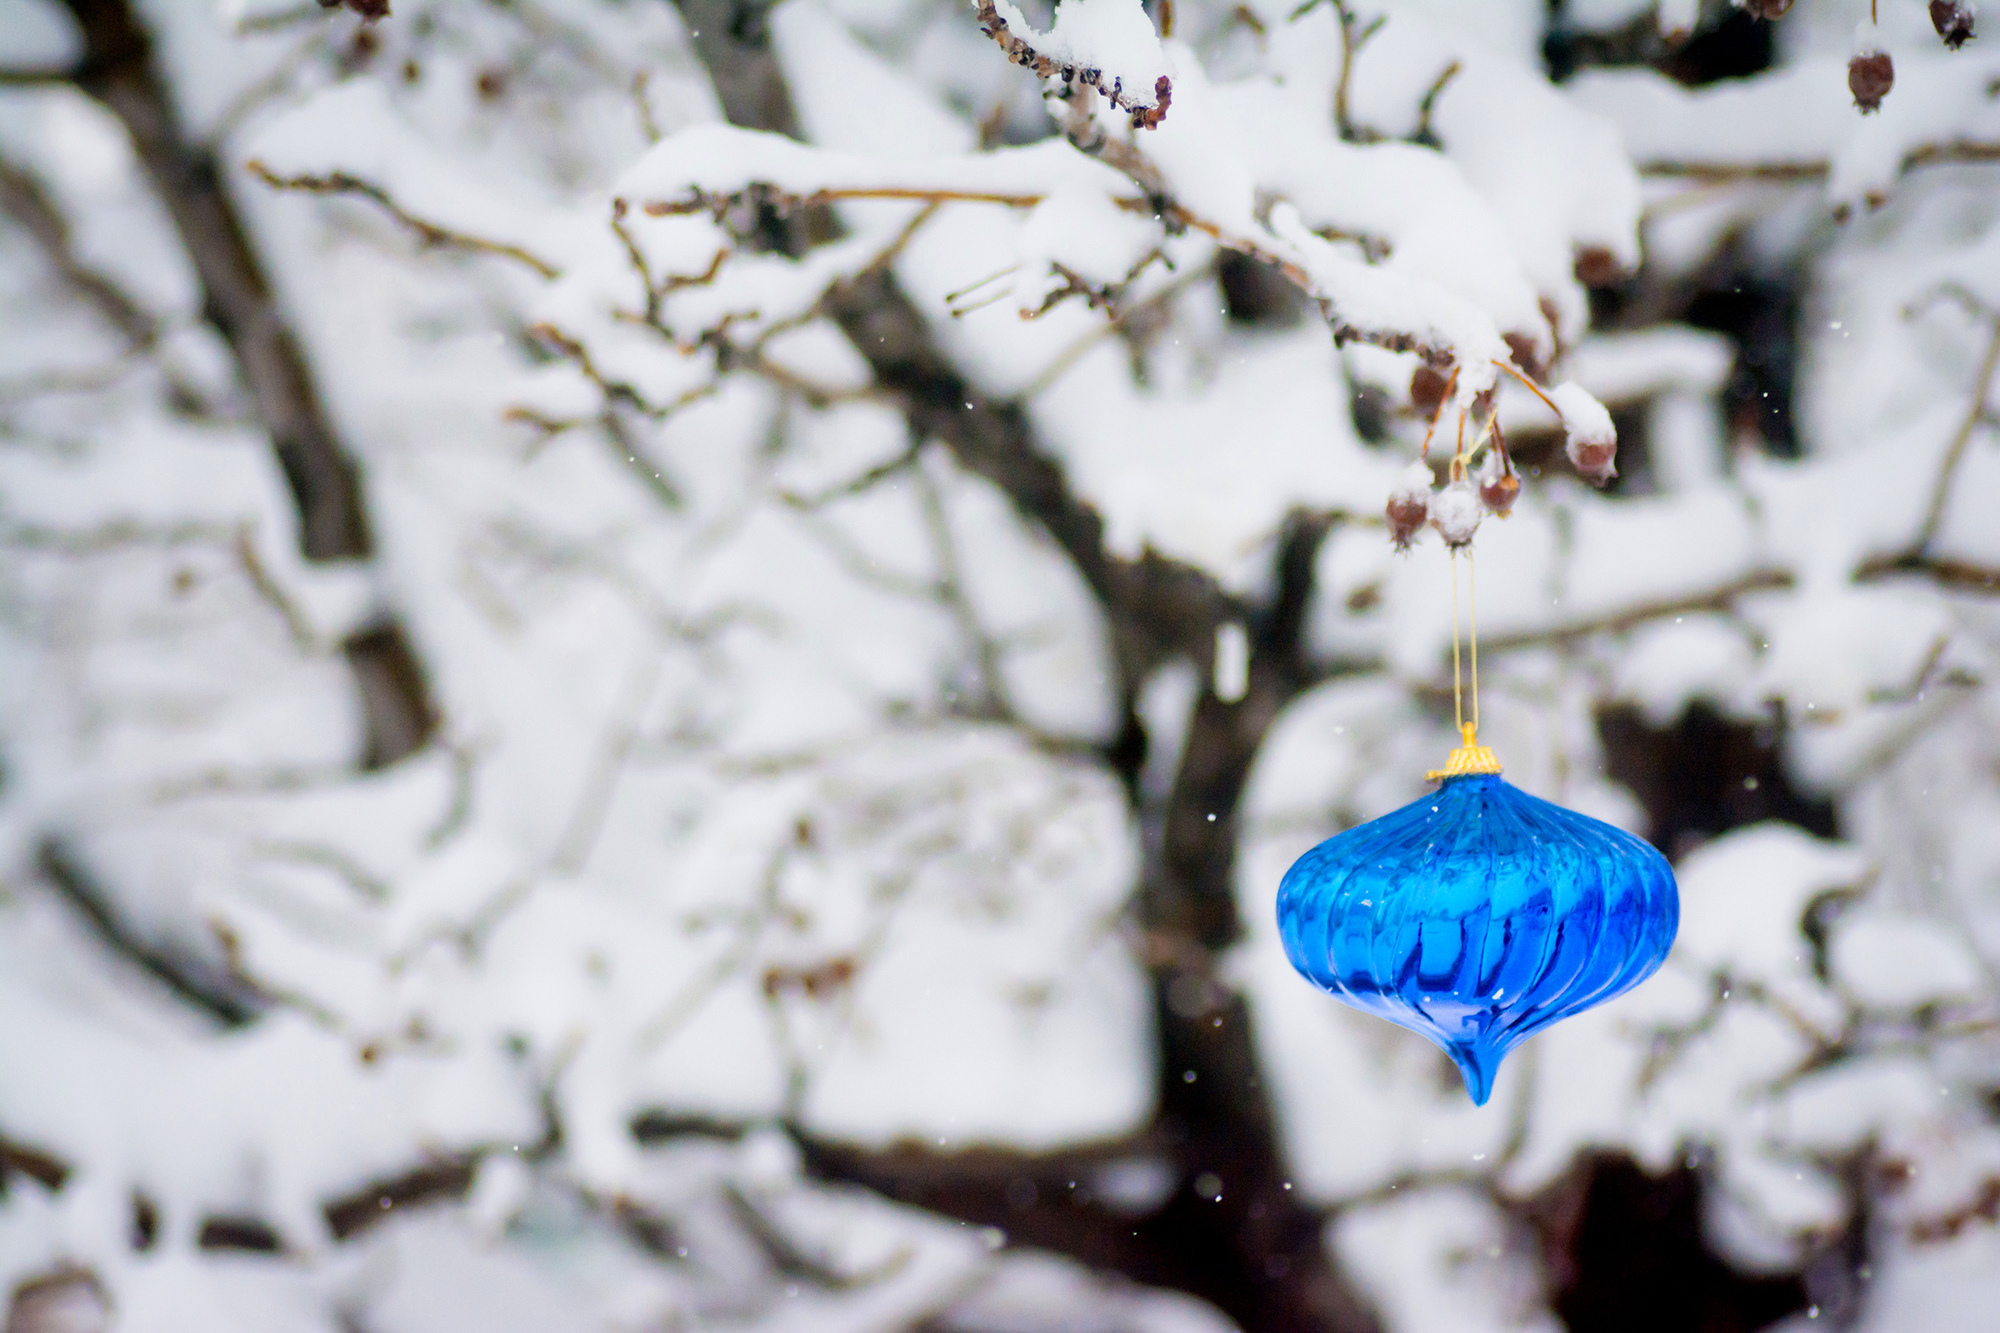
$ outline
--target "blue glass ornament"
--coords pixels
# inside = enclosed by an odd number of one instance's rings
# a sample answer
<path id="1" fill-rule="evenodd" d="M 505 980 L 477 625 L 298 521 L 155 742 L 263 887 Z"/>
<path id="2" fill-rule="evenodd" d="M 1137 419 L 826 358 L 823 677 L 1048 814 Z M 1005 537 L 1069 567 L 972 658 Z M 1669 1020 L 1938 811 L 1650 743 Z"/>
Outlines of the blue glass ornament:
<path id="1" fill-rule="evenodd" d="M 1466 746 L 1455 752 L 1436 793 L 1319 844 L 1290 867 L 1279 888 L 1277 916 L 1287 954 L 1301 974 L 1346 1003 L 1422 1034 L 1443 1048 L 1458 1065 L 1474 1103 L 1485 1104 L 1504 1055 L 1534 1032 L 1637 986 L 1661 964 L 1676 934 L 1679 912 L 1675 881 L 1666 859 L 1649 844 L 1614 827 L 1524 793 L 1501 779 L 1498 764 L 1467 727 Z"/>

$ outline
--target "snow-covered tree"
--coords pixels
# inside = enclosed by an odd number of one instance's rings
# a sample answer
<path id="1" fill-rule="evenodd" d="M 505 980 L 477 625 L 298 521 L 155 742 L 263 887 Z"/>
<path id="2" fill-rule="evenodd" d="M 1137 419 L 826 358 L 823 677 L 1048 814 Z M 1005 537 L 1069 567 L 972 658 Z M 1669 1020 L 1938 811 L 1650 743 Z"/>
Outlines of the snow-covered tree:
<path id="1" fill-rule="evenodd" d="M 1061 0 L 0 0 L 0 1288 L 11 1333 L 45 1330 L 1046 1329 L 1976 1329 L 2000 1300 L 2000 221 L 2000 64 L 1965 1 Z M 1314 841 L 1415 798 L 1452 744 L 1454 584 L 1476 558 L 1485 735 L 1518 785 L 1648 835 L 1677 862 L 1683 930 L 1664 971 L 1636 992 L 1534 1038 L 1475 1109 L 1436 1050 L 1312 991 L 1286 964 L 1271 910 L 1279 874 Z"/>

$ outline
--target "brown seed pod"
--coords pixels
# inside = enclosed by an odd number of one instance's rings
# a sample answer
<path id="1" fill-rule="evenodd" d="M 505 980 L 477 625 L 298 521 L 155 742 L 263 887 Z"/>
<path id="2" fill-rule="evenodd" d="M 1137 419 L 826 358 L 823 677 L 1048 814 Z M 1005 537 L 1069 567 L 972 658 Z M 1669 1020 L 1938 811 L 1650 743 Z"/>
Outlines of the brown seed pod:
<path id="1" fill-rule="evenodd" d="M 1577 251 L 1573 264 L 1573 272 L 1579 282 L 1590 288 L 1606 288 L 1616 285 L 1625 275 L 1625 268 L 1611 250 L 1601 246 L 1588 246 Z M 1558 321 L 1551 317 L 1551 326 L 1555 327 Z"/>
<path id="2" fill-rule="evenodd" d="M 1484 469 L 1479 484 L 1479 497 L 1487 509 L 1502 518 L 1507 517 L 1521 490 L 1519 476 L 1511 468 L 1500 465 L 1496 463 Z"/>
<path id="3" fill-rule="evenodd" d="M 1957 50 L 1973 36 L 1974 14 L 1971 6 L 1955 0 L 1930 0 L 1929 11 L 1934 27 L 1940 38 L 1949 49 Z"/>
<path id="4" fill-rule="evenodd" d="M 1567 443 L 1566 453 L 1578 472 L 1597 485 L 1603 486 L 1617 475 L 1615 464 L 1616 440 L 1582 439 L 1572 437 Z"/>
<path id="5" fill-rule="evenodd" d="M 1579 473 L 1601 487 L 1615 476 L 1616 428 L 1608 412 L 1593 396 L 1573 382 L 1564 382 L 1550 391 L 1550 398 L 1562 419 L 1566 438 L 1564 451 Z"/>
<path id="6" fill-rule="evenodd" d="M 1486 508 L 1501 518 L 1507 518 L 1521 490 L 1521 481 L 1513 465 L 1499 421 L 1491 422 L 1490 448 L 1477 473 L 1479 497 Z"/>
<path id="7" fill-rule="evenodd" d="M 1392 542 L 1397 550 L 1407 550 L 1416 536 L 1430 520 L 1429 494 L 1415 495 L 1400 493 L 1391 496 L 1386 511 Z"/>
<path id="8" fill-rule="evenodd" d="M 1412 376 L 1409 392 L 1413 411 L 1422 419 L 1428 420 L 1438 411 L 1450 387 L 1450 378 L 1448 373 L 1426 362 L 1418 366 Z"/>
<path id="9" fill-rule="evenodd" d="M 1894 81 L 1893 61 L 1886 51 L 1869 51 L 1853 56 L 1848 67 L 1848 84 L 1857 106 L 1864 114 L 1878 111 L 1883 99 L 1892 89 Z"/>
<path id="10" fill-rule="evenodd" d="M 1390 496 L 1385 513 L 1392 541 L 1398 550 L 1406 550 L 1414 538 L 1429 520 L 1429 500 L 1402 494 Z"/>
<path id="11" fill-rule="evenodd" d="M 1538 379 L 1545 375 L 1547 368 L 1546 360 L 1538 352 L 1535 340 L 1529 335 L 1518 331 L 1505 333 L 1503 339 L 1509 349 L 1515 364 L 1531 378 Z"/>
<path id="12" fill-rule="evenodd" d="M 1392 540 L 1397 550 L 1407 550 L 1411 542 L 1430 519 L 1432 475 L 1428 465 L 1414 461 L 1403 473 L 1388 499 L 1385 514 Z"/>

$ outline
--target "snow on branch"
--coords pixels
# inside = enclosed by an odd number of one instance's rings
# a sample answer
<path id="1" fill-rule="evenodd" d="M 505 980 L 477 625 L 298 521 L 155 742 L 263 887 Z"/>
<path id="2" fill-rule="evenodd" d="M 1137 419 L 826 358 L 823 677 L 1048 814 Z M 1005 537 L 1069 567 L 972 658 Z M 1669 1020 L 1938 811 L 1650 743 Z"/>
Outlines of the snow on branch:
<path id="1" fill-rule="evenodd" d="M 1031 209 L 1058 192 L 1095 193 L 1127 213 L 1156 214 L 1170 227 L 1201 232 L 1222 246 L 1271 264 L 1310 296 L 1324 304 L 1337 338 L 1418 353 L 1443 365 L 1458 359 L 1476 368 L 1511 354 L 1487 312 L 1438 284 L 1363 261 L 1313 232 L 1289 205 L 1278 205 L 1262 223 L 1252 216 L 1211 216 L 1179 200 L 1148 198 L 1128 176 L 1060 141 L 959 157 L 895 161 L 814 148 L 789 139 L 722 126 L 696 126 L 664 140 L 618 184 L 619 196 L 653 219 L 705 213 L 719 219 L 745 201 L 786 211 L 834 202 L 872 200 L 984 203 Z M 1491 384 L 1484 371 L 1464 383 L 1467 398 Z"/>
<path id="2" fill-rule="evenodd" d="M 1115 106 L 1129 114 L 1134 128 L 1154 128 L 1168 114 L 1172 91 L 1167 60 L 1153 29 L 1137 0 L 1066 0 L 1058 8 L 1052 29 L 1044 34 L 1033 29 L 1010 0 L 975 0 L 982 30 L 1001 45 L 1011 60 L 1044 78 L 1060 78 L 1065 86 L 1081 84 L 1098 90 Z M 1127 90 L 1151 88 L 1151 100 Z"/>

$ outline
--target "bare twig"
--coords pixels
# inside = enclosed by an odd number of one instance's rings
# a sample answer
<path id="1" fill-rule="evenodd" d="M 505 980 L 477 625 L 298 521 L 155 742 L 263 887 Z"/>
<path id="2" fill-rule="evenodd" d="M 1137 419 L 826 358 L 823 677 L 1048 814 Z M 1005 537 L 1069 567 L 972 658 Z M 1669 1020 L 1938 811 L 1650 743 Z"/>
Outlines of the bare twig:
<path id="1" fill-rule="evenodd" d="M 802 511 L 818 509 L 843 499 L 859 495 L 884 481 L 908 471 L 916 461 L 916 448 L 910 447 L 887 460 L 867 469 L 848 480 L 809 495 L 783 490 L 775 492 L 780 501 L 788 506 Z"/>
<path id="2" fill-rule="evenodd" d="M 424 246 L 500 256 L 527 266 L 546 279 L 555 279 L 561 272 L 557 266 L 516 245 L 458 231 L 417 216 L 400 205 L 383 188 L 342 171 L 321 174 L 277 175 L 260 161 L 252 160 L 246 168 L 272 188 L 330 195 L 354 195 L 371 201 L 400 225 L 415 233 Z"/>
<path id="3" fill-rule="evenodd" d="M 1759 161 L 1706 161 L 1683 159 L 1653 159 L 1637 164 L 1640 175 L 1688 180 L 1703 183 L 1760 182 L 1787 184 L 1819 183 L 1831 176 L 1831 164 L 1823 160 Z M 1922 145 L 1906 153 L 1900 164 L 1899 174 L 1927 166 L 2000 161 L 2000 144 L 1966 139 Z"/>
<path id="4" fill-rule="evenodd" d="M 1367 137 L 1356 126 L 1351 118 L 1349 102 L 1354 63 L 1361 49 L 1379 30 L 1386 21 L 1386 15 L 1379 14 L 1363 25 L 1348 0 L 1331 0 L 1340 27 L 1342 42 L 1342 58 L 1334 96 L 1334 118 L 1337 131 L 1343 140 L 1354 141 Z"/>
<path id="5" fill-rule="evenodd" d="M 89 873 L 73 849 L 62 838 L 44 837 L 37 850 L 37 866 L 44 880 L 81 914 L 104 944 L 162 983 L 183 1001 L 225 1027 L 241 1026 L 257 1016 L 249 999 L 225 982 L 222 977 L 179 951 L 143 937 L 119 912 L 105 889 Z"/>
<path id="6" fill-rule="evenodd" d="M 1707 591 L 1692 593 L 1684 597 L 1642 604 L 1547 629 L 1494 635 L 1489 640 L 1482 636 L 1482 644 L 1494 650 L 1570 642 L 1595 634 L 1628 630 L 1646 622 L 1670 616 L 1725 607 L 1746 593 L 1793 586 L 1794 576 L 1786 570 L 1768 569 L 1751 572 Z"/>
<path id="7" fill-rule="evenodd" d="M 1988 405 L 2000 367 L 2000 313 L 1985 313 L 1990 327 L 1988 342 L 1975 378 L 1968 409 L 1941 461 L 1924 521 L 1913 545 L 1913 555 L 1920 560 L 1926 556 L 1939 531 L 1950 496 L 1953 479 L 1967 448 L 1978 429 L 1988 418 Z"/>
<path id="8" fill-rule="evenodd" d="M 1419 103 L 1417 124 L 1413 137 L 1417 143 L 1436 144 L 1436 137 L 1431 127 L 1437 102 L 1451 82 L 1462 70 L 1462 63 L 1454 58 L 1444 68 L 1428 88 Z"/>
<path id="9" fill-rule="evenodd" d="M 828 187 L 805 194 L 791 194 L 763 184 L 754 184 L 742 192 L 723 194 L 694 190 L 677 201 L 654 200 L 643 203 L 640 210 L 652 217 L 679 216 L 705 212 L 719 218 L 743 202 L 766 204 L 784 212 L 806 210 L 837 202 L 865 200 L 986 203 L 1018 208 L 1033 208 L 1046 198 L 1042 193 L 1001 192 L 913 187 Z"/>
<path id="10" fill-rule="evenodd" d="M 825 1259 L 807 1251 L 737 1185 L 726 1181 L 721 1190 L 732 1215 L 762 1250 L 776 1272 L 826 1290 L 849 1291 L 886 1280 L 907 1266 L 915 1252 L 907 1246 L 899 1247 L 874 1267 L 857 1273 L 846 1273 Z"/>
<path id="11" fill-rule="evenodd" d="M 387 903 L 391 892 L 388 884 L 341 849 L 323 844 L 283 841 L 255 843 L 250 849 L 252 854 L 266 859 L 315 867 L 328 871 L 348 885 L 358 897 L 371 904 Z"/>
<path id="12" fill-rule="evenodd" d="M 73 83 L 78 76 L 79 70 L 74 66 L 10 67 L 0 67 L 0 87 L 37 87 L 58 86 Z"/>
<path id="13" fill-rule="evenodd" d="M 40 181 L 29 170 L 0 157 L 0 211 L 18 223 L 36 242 L 60 277 L 121 335 L 134 351 L 150 347 L 158 337 L 159 321 L 109 277 L 82 262 L 72 247 L 68 224 Z"/>
<path id="14" fill-rule="evenodd" d="M 655 648 L 648 646 L 631 668 L 599 749 L 599 754 L 587 774 L 550 863 L 557 874 L 572 875 L 583 869 L 607 816 L 621 772 L 641 730 L 664 667 L 664 656 Z"/>
<path id="15" fill-rule="evenodd" d="M 95 554 L 127 547 L 171 548 L 192 545 L 222 546 L 233 542 L 240 529 L 234 525 L 195 521 L 156 526 L 123 520 L 85 529 L 63 529 L 16 523 L 0 524 L 0 548 L 53 552 L 71 556 Z"/>
<path id="16" fill-rule="evenodd" d="M 238 528 L 233 547 L 238 564 L 261 599 L 276 612 L 285 623 L 294 647 L 303 653 L 311 653 L 317 647 L 317 637 L 305 613 L 271 574 L 257 551 L 253 524 L 246 523 Z"/>

